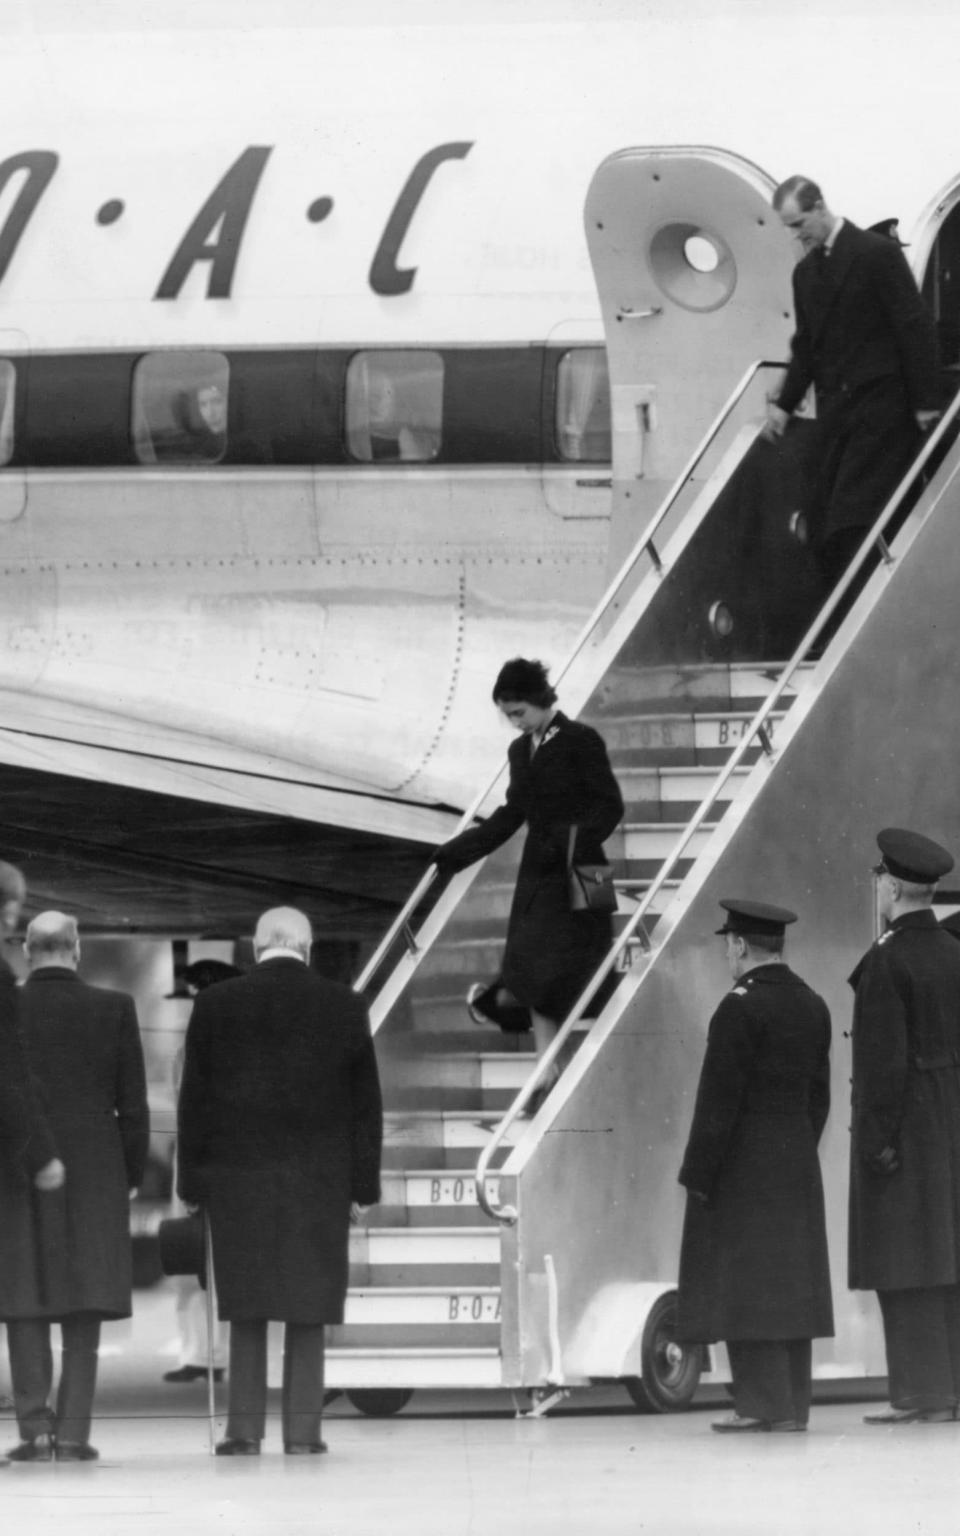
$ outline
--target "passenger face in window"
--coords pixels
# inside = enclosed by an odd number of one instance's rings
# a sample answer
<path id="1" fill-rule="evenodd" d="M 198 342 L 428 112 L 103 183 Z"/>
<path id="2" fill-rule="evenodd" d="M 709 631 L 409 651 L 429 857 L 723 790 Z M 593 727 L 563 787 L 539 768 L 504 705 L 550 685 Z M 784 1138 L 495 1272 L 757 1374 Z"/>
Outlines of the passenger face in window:
<path id="1" fill-rule="evenodd" d="M 198 388 L 197 393 L 197 407 L 200 418 L 210 432 L 221 436 L 225 434 L 227 422 L 227 406 L 225 396 L 218 385 L 211 384 Z"/>

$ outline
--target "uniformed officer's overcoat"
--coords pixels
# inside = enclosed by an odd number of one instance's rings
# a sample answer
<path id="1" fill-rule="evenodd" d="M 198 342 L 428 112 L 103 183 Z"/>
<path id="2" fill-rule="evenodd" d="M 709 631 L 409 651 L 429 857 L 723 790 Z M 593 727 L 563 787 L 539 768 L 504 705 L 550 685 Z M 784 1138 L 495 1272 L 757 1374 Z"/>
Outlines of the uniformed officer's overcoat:
<path id="1" fill-rule="evenodd" d="M 822 1187 L 817 1147 L 829 1110 L 830 1017 L 824 1001 L 782 962 L 750 970 L 724 999 L 711 1020 L 692 1127 L 679 1178 L 689 1192 L 680 1263 L 679 1332 L 687 1340 L 782 1340 L 833 1335 L 833 1318 Z"/>
<path id="2" fill-rule="evenodd" d="M 849 1225 L 849 1287 L 884 1290 L 942 1286 L 960 1281 L 960 948 L 953 937 L 940 929 L 931 909 L 901 915 L 863 958 L 850 979 L 855 988 Z M 883 1172 L 878 1158 L 887 1146 L 895 1150 L 898 1166 L 891 1172 Z"/>

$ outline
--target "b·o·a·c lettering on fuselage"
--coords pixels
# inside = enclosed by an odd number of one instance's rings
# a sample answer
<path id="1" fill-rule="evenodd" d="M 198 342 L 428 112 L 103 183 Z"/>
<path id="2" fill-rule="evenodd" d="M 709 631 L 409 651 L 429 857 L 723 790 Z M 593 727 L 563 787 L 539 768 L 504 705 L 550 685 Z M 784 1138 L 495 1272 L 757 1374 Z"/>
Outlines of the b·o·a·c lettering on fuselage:
<path id="1" fill-rule="evenodd" d="M 170 257 L 153 296 L 154 300 L 176 300 L 194 267 L 206 265 L 207 299 L 229 299 L 248 222 L 273 146 L 247 146 L 225 172 L 196 213 Z M 473 141 L 455 141 L 435 146 L 420 157 L 405 180 L 388 215 L 368 270 L 368 285 L 378 296 L 395 297 L 411 292 L 418 269 L 398 267 L 399 253 L 419 206 L 438 168 L 448 161 L 466 159 Z M 11 187 L 13 197 L 0 229 L 0 286 L 58 169 L 60 156 L 52 150 L 27 150 L 0 160 L 0 198 Z M 335 205 L 332 197 L 313 198 L 307 216 L 314 222 L 323 222 Z M 110 217 L 99 220 L 102 227 L 115 223 L 125 204 L 113 200 Z"/>

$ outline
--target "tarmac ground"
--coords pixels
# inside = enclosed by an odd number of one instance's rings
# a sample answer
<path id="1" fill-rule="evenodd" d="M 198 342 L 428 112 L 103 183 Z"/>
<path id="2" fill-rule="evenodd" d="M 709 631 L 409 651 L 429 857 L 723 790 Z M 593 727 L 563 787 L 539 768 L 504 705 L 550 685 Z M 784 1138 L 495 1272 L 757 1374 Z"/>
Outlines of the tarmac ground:
<path id="1" fill-rule="evenodd" d="M 160 1381 L 174 1351 L 172 1298 L 160 1287 L 138 1311 L 137 1325 L 113 1325 L 106 1330 L 94 1429 L 101 1460 L 88 1464 L 8 1464 L 0 1470 L 0 1513 L 5 1529 L 40 1536 L 308 1536 L 557 1536 L 628 1532 L 664 1536 L 815 1536 L 955 1536 L 960 1527 L 960 1423 L 874 1428 L 862 1423 L 864 1389 L 830 1386 L 830 1401 L 817 1401 L 806 1435 L 716 1436 L 709 1422 L 728 1405 L 716 1397 L 684 1415 L 640 1415 L 620 1386 L 577 1391 L 544 1419 L 517 1419 L 510 1393 L 417 1393 L 400 1415 L 369 1418 L 339 1397 L 325 1415 L 326 1457 L 284 1457 L 274 1410 L 261 1457 L 229 1460 L 210 1457 L 205 1383 L 171 1386 Z M 16 1442 L 16 1426 L 8 1409 L 0 1426 L 0 1447 Z"/>

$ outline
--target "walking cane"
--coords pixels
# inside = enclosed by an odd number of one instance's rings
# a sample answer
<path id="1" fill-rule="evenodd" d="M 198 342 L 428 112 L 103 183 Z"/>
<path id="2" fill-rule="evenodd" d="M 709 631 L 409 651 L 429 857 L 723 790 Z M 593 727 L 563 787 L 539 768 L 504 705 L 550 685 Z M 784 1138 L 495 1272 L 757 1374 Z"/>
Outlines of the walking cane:
<path id="1" fill-rule="evenodd" d="M 215 1420 L 214 1342 L 216 1317 L 216 1302 L 214 1278 L 212 1236 L 208 1215 L 204 1209 L 203 1218 L 204 1253 L 206 1281 L 205 1299 L 206 1311 L 207 1389 L 208 1411 L 208 1437 L 209 1455 L 214 1456 L 216 1439 Z"/>

